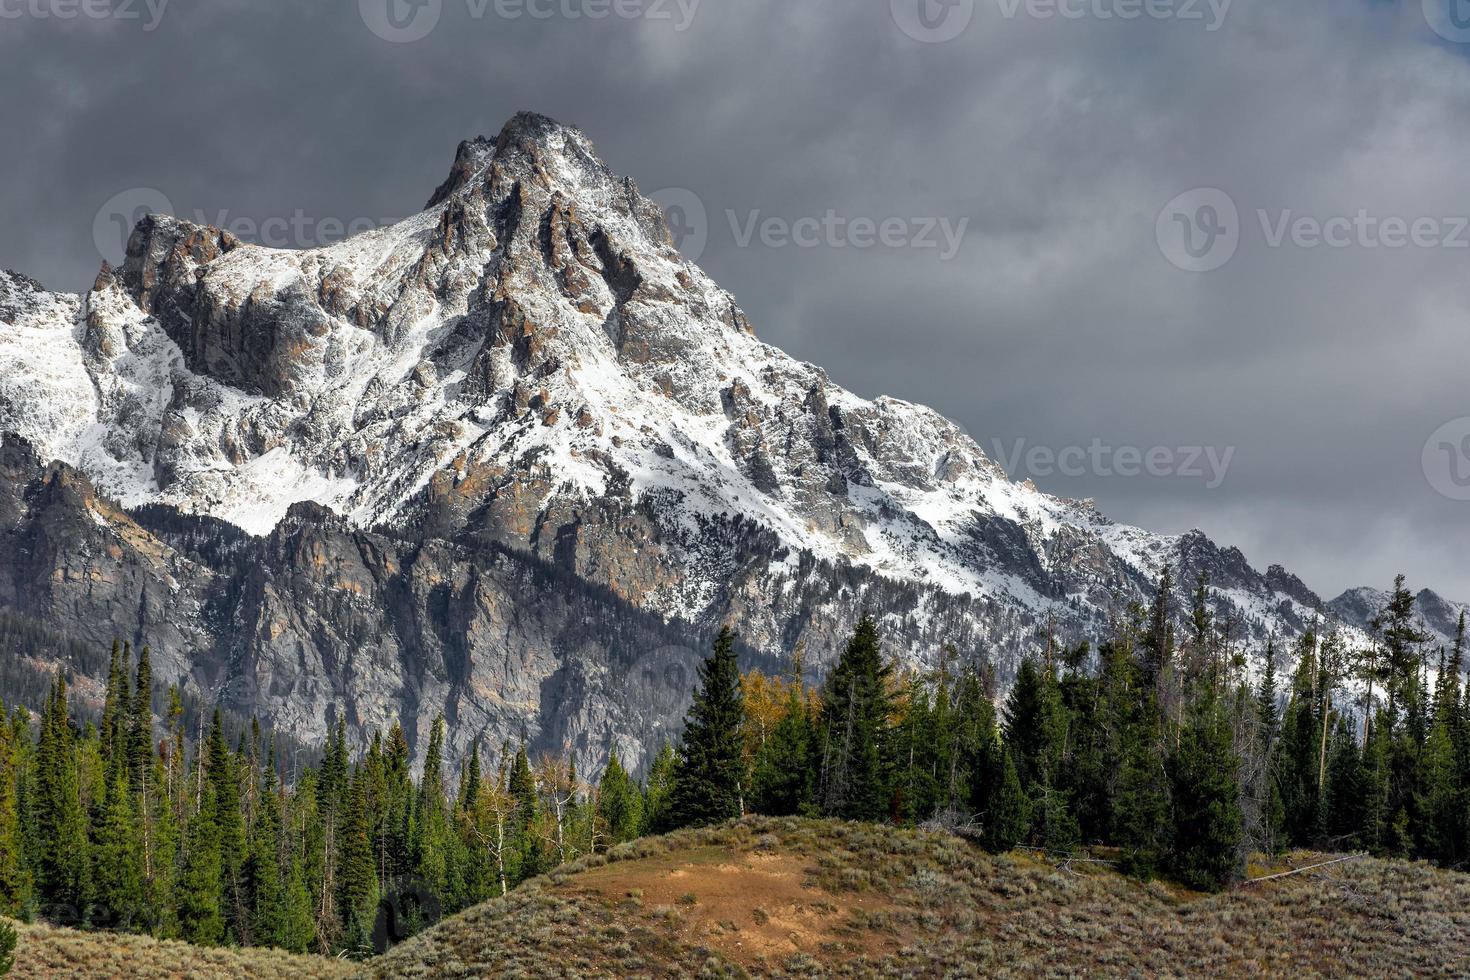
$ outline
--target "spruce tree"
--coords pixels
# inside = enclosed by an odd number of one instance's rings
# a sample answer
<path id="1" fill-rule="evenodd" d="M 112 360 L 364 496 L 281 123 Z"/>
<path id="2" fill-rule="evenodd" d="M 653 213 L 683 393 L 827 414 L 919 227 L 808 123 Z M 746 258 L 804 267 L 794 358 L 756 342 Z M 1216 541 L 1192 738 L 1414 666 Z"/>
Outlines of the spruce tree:
<path id="1" fill-rule="evenodd" d="M 278 945 L 289 951 L 301 953 L 307 952 L 317 945 L 317 941 L 311 895 L 304 864 L 297 855 L 292 855 L 286 881 L 283 922 Z"/>
<path id="2" fill-rule="evenodd" d="M 757 757 L 752 776 L 752 809 L 760 813 L 773 816 L 801 815 L 812 808 L 814 794 L 814 736 L 810 714 L 800 684 L 794 684 L 789 692 L 786 708 Z"/>
<path id="3" fill-rule="evenodd" d="M 226 922 L 221 845 L 216 792 L 212 781 L 204 781 L 200 806 L 189 821 L 183 863 L 176 890 L 177 915 L 182 938 L 197 945 L 217 945 L 224 941 L 226 930 Z"/>
<path id="4" fill-rule="evenodd" d="M 135 792 L 156 792 L 156 788 L 150 789 L 145 787 L 153 762 L 153 725 L 151 655 L 148 647 L 144 646 L 139 656 L 131 702 L 128 707 L 127 728 L 127 758 L 130 780 Z"/>
<path id="5" fill-rule="evenodd" d="M 1161 704 L 1167 707 L 1168 703 L 1163 694 L 1173 668 L 1174 650 L 1173 600 L 1173 581 L 1171 569 L 1165 565 L 1157 584 L 1154 602 L 1150 609 L 1147 625 L 1140 648 L 1142 685 L 1145 690 L 1154 689 L 1159 693 Z"/>
<path id="6" fill-rule="evenodd" d="M 1031 804 L 1023 788 L 1012 752 L 1003 750 L 1001 756 L 999 781 L 990 797 L 990 808 L 984 815 L 984 846 L 993 853 L 1002 853 L 1014 849 L 1024 838 L 1031 823 Z"/>
<path id="7" fill-rule="evenodd" d="M 260 788 L 260 797 L 250 835 L 249 853 L 246 864 L 247 889 L 252 901 L 252 934 L 257 944 L 289 949 L 290 940 L 286 926 L 286 898 L 285 883 L 281 864 L 282 852 L 281 840 L 284 830 L 279 796 L 275 781 L 274 753 L 265 771 L 264 781 Z"/>
<path id="8" fill-rule="evenodd" d="M 348 804 L 342 828 L 338 880 L 338 900 L 350 946 L 360 949 L 370 934 L 378 901 L 377 880 L 370 836 L 370 819 L 367 810 L 367 796 L 365 779 L 360 768 L 352 778 Z"/>
<path id="9" fill-rule="evenodd" d="M 824 692 L 821 720 L 821 770 L 820 803 L 823 814 L 849 819 L 876 820 L 889 815 L 891 798 L 889 746 L 892 703 L 888 686 L 892 668 L 882 660 L 877 624 L 869 617 L 863 618 L 830 676 Z"/>
<path id="10" fill-rule="evenodd" d="M 125 763 L 129 708 L 131 704 L 131 694 L 128 684 L 128 669 L 131 651 L 114 640 L 111 655 L 103 711 L 99 727 L 102 755 L 108 770 L 108 782 L 115 772 L 122 769 Z"/>
<path id="11" fill-rule="evenodd" d="M 670 807 L 675 775 L 678 764 L 678 758 L 671 743 L 664 741 L 649 768 L 644 797 L 644 809 L 641 833 L 646 835 L 663 833 L 673 829 L 673 819 Z"/>
<path id="12" fill-rule="evenodd" d="M 415 808 L 418 838 L 416 842 L 416 873 L 428 888 L 442 898 L 449 888 L 450 864 L 449 826 L 443 778 L 444 721 L 442 717 L 436 717 L 431 728 L 429 744 Z"/>
<path id="13" fill-rule="evenodd" d="M 599 785 L 598 796 L 598 816 L 606 836 L 606 845 L 611 846 L 637 838 L 642 815 L 642 801 L 638 790 L 631 777 L 623 767 L 617 753 L 613 751 Z"/>
<path id="14" fill-rule="evenodd" d="M 406 737 L 400 724 L 396 722 L 391 727 L 384 752 L 384 799 L 382 819 L 383 829 L 379 845 L 378 864 L 384 883 L 396 881 L 409 874 L 410 866 L 411 842 L 413 835 L 413 791 L 410 767 L 410 752 Z"/>
<path id="15" fill-rule="evenodd" d="M 1466 824 L 1464 800 L 1450 727 L 1445 718 L 1438 718 L 1431 729 L 1421 759 L 1421 771 L 1418 781 L 1419 798 L 1415 802 L 1415 810 L 1419 817 L 1418 832 L 1422 853 L 1446 867 L 1457 866 L 1464 858 L 1466 849 L 1465 834 Z"/>
<path id="16" fill-rule="evenodd" d="M 20 799 L 21 771 L 26 758 L 21 746 L 25 736 L 24 729 L 12 723 L 0 702 L 0 915 L 14 917 L 31 901 L 31 877 L 28 865 L 22 824 Z"/>
<path id="17" fill-rule="evenodd" d="M 669 802 L 670 819 L 674 826 L 701 826 L 720 822 L 741 815 L 743 770 L 741 737 L 742 705 L 734 632 L 726 626 L 715 642 L 713 653 L 699 668 L 700 688 L 687 715 Z"/>
<path id="18" fill-rule="evenodd" d="M 1325 830 L 1330 840 L 1339 848 L 1365 846 L 1364 830 L 1366 823 L 1367 783 L 1357 739 L 1346 721 L 1340 719 L 1332 734 L 1328 760 L 1324 815 Z"/>
<path id="19" fill-rule="evenodd" d="M 92 847 L 92 892 L 95 904 L 91 920 L 96 925 L 125 929 L 137 928 L 144 921 L 145 897 L 141 834 L 134 798 L 130 792 L 127 772 L 119 770 L 113 778 L 93 832 Z"/>
<path id="20" fill-rule="evenodd" d="M 52 685 L 41 721 L 36 756 L 36 795 L 33 812 L 37 822 L 37 890 L 43 906 L 51 908 L 55 915 L 78 921 L 89 890 L 87 824 L 82 802 L 77 749 L 70 718 L 66 680 L 58 673 Z"/>
<path id="21" fill-rule="evenodd" d="M 1124 742 L 1113 816 L 1114 831 L 1112 837 L 1122 850 L 1121 866 L 1125 872 L 1144 880 L 1149 880 L 1162 870 L 1172 844 L 1172 829 L 1168 782 L 1160 739 L 1159 722 L 1152 697 L 1147 697 L 1140 716 L 1124 727 Z"/>
<path id="22" fill-rule="evenodd" d="M 1180 881 L 1199 890 L 1218 891 L 1242 877 L 1243 861 L 1239 853 L 1242 837 L 1242 818 L 1236 774 L 1239 762 L 1233 751 L 1230 728 L 1222 710 L 1207 704 L 1194 722 L 1183 729 L 1178 746 L 1168 762 L 1173 818 L 1171 870 Z"/>
<path id="23" fill-rule="evenodd" d="M 244 862 L 247 852 L 238 759 L 227 746 L 220 708 L 215 708 L 206 748 L 206 777 L 213 791 L 215 832 L 218 837 L 218 851 L 221 870 L 225 921 L 235 940 L 246 943 L 250 941 L 251 904 L 246 889 Z"/>

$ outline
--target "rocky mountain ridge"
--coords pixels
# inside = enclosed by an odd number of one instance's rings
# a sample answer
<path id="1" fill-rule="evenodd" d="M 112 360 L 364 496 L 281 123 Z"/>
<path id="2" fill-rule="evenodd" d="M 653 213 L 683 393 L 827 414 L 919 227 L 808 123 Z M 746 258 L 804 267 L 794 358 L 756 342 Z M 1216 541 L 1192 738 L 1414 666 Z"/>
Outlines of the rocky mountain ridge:
<path id="1" fill-rule="evenodd" d="M 449 176 L 415 217 L 326 248 L 290 252 L 247 245 L 221 230 L 155 214 L 137 224 L 121 268 L 104 267 L 86 296 L 53 295 L 25 277 L 0 273 L 0 531 L 13 558 L 0 563 L 0 602 L 76 638 L 149 641 L 161 677 L 183 679 L 304 738 L 319 738 L 339 713 L 360 733 L 402 714 L 417 739 L 439 711 L 451 719 L 451 749 L 520 735 L 597 760 L 612 746 L 639 759 L 678 718 L 688 672 L 719 623 L 735 621 L 752 658 L 779 663 L 800 643 L 819 672 L 865 609 L 880 614 L 892 653 L 910 666 L 932 663 L 946 644 L 994 659 L 1005 673 L 1048 632 L 1083 637 L 1147 596 L 1166 563 L 1185 583 L 1207 572 L 1219 607 L 1248 639 L 1296 635 L 1328 607 L 1280 567 L 1261 573 L 1199 532 L 1170 537 L 1112 523 L 1090 503 L 1064 500 L 1012 481 L 963 431 L 931 410 L 892 398 L 863 399 L 759 340 L 736 301 L 675 250 L 661 210 L 598 159 L 585 135 L 541 116 L 521 113 L 496 137 L 462 143 Z"/>

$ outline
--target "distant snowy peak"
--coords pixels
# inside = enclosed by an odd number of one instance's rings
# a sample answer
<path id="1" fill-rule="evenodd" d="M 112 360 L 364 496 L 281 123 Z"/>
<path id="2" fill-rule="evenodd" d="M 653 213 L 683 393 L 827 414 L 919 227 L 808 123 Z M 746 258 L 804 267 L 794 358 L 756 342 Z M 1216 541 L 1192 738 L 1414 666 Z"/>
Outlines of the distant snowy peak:
<path id="1" fill-rule="evenodd" d="M 1321 612 L 1322 602 L 1284 569 L 1256 572 L 1237 549 L 1221 549 L 1199 532 L 1170 537 L 1112 523 L 1089 504 L 1055 498 L 1013 481 L 959 428 L 929 409 L 892 398 L 864 399 L 758 339 L 736 300 L 676 251 L 660 208 L 603 164 L 584 135 L 537 114 L 520 113 L 495 138 L 461 143 L 449 175 L 417 216 L 325 248 L 289 252 L 245 244 L 223 231 L 156 214 L 137 224 L 120 269 L 105 268 L 85 298 L 48 294 L 24 277 L 0 277 L 0 423 L 128 505 L 162 501 L 266 534 L 302 501 L 326 506 L 360 527 L 528 550 L 659 614 L 705 623 L 739 609 L 782 609 L 814 581 L 813 562 L 864 569 L 888 584 L 891 621 L 918 645 L 956 634 L 1002 646 L 1024 645 L 1043 621 L 1082 633 L 1120 612 L 1120 602 L 1146 597 L 1166 564 L 1185 582 L 1206 572 L 1228 610 L 1256 635 L 1296 633 Z M 796 607 L 752 631 L 769 648 L 790 646 L 813 613 Z M 867 601 L 854 590 L 826 597 L 840 623 Z"/>
<path id="2" fill-rule="evenodd" d="M 1415 610 L 1423 629 L 1429 636 L 1431 646 L 1448 649 L 1455 642 L 1460 616 L 1470 613 L 1470 604 L 1458 603 L 1445 599 L 1434 591 L 1426 589 L 1415 596 Z M 1373 633 L 1372 622 L 1385 608 L 1391 595 L 1386 591 L 1369 587 L 1357 587 L 1346 591 L 1328 604 L 1331 612 L 1341 620 L 1369 633 Z"/>

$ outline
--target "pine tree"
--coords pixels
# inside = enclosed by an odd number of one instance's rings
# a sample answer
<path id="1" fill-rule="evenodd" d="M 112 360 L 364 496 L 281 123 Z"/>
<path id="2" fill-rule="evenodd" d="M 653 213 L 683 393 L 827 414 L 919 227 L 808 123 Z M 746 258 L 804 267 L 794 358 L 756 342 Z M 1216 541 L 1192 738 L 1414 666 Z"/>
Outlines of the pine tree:
<path id="1" fill-rule="evenodd" d="M 473 743 L 471 756 L 466 765 L 460 788 L 459 809 L 467 812 L 475 809 L 482 780 L 482 772 L 479 743 L 477 738 Z"/>
<path id="2" fill-rule="evenodd" d="M 703 826 L 741 815 L 743 771 L 740 732 L 742 713 L 739 672 L 734 648 L 736 637 L 728 626 L 718 635 L 712 655 L 698 668 L 701 686 L 687 715 L 669 803 L 670 817 L 675 826 Z"/>
<path id="3" fill-rule="evenodd" d="M 410 752 L 402 726 L 396 722 L 391 727 L 384 752 L 384 790 L 385 800 L 382 807 L 382 829 L 379 841 L 377 860 L 380 876 L 385 883 L 397 881 L 409 874 L 411 843 L 413 836 L 413 790 L 410 769 Z"/>
<path id="4" fill-rule="evenodd" d="M 251 932 L 257 944 L 289 949 L 291 940 L 287 927 L 287 898 L 281 863 L 282 853 L 281 839 L 284 831 L 279 794 L 275 782 L 275 763 L 273 754 L 265 772 L 265 780 L 260 789 L 260 797 L 250 835 L 250 849 L 246 864 L 247 890 L 253 902 Z"/>
<path id="5" fill-rule="evenodd" d="M 188 825 L 184 860 L 177 887 L 177 912 L 181 936 L 195 945 L 217 945 L 224 941 L 226 928 L 222 858 L 216 792 L 213 781 L 204 781 L 200 805 Z"/>
<path id="6" fill-rule="evenodd" d="M 968 816 L 981 815 L 989 811 L 992 797 L 1002 776 L 996 715 L 989 678 L 984 670 L 971 668 L 965 670 L 958 685 L 955 713 L 956 721 L 955 746 L 950 777 L 951 793 L 958 806 L 964 806 Z"/>
<path id="7" fill-rule="evenodd" d="M 1404 575 L 1399 575 L 1385 607 L 1372 622 L 1384 641 L 1384 671 L 1387 688 L 1387 720 L 1394 730 L 1414 708 L 1419 699 L 1418 675 L 1421 664 L 1419 646 L 1429 638 L 1414 622 L 1414 596 L 1406 588 Z"/>
<path id="8" fill-rule="evenodd" d="M 37 821 L 37 889 L 43 905 L 51 908 L 55 914 L 77 921 L 90 888 L 87 861 L 87 824 L 82 802 L 78 758 L 70 717 L 66 681 L 59 673 L 52 684 L 45 711 L 42 716 L 36 756 L 36 797 L 33 810 Z"/>
<path id="9" fill-rule="evenodd" d="M 250 940 L 251 904 L 246 888 L 244 863 L 247 852 L 238 758 L 229 750 L 225 737 L 221 711 L 216 707 L 206 748 L 206 777 L 213 791 L 215 832 L 217 833 L 223 892 L 223 908 L 226 924 L 236 941 L 249 944 Z"/>
<path id="10" fill-rule="evenodd" d="M 632 840 L 637 836 L 642 817 L 642 800 L 633 780 L 623 767 L 617 753 L 613 752 L 605 769 L 598 790 L 598 816 L 606 836 L 606 844 L 610 846 Z"/>
<path id="11" fill-rule="evenodd" d="M 110 661 L 103 711 L 100 724 L 100 732 L 102 756 L 107 766 L 109 784 L 113 774 L 124 767 L 127 744 L 128 710 L 131 703 L 131 694 L 128 684 L 127 668 L 131 659 L 131 649 L 124 647 L 114 640 Z"/>
<path id="12" fill-rule="evenodd" d="M 1432 728 L 1423 750 L 1415 810 L 1419 817 L 1418 828 L 1422 852 L 1444 866 L 1456 866 L 1463 860 L 1466 851 L 1464 794 L 1461 787 L 1450 725 L 1444 717 L 1439 717 Z"/>
<path id="13" fill-rule="evenodd" d="M 1013 850 L 1024 838 L 1031 823 L 1031 805 L 1023 788 L 1012 752 L 1004 750 L 1001 754 L 1000 777 L 990 801 L 989 811 L 984 816 L 984 842 L 986 849 L 995 854 Z"/>
<path id="14" fill-rule="evenodd" d="M 1238 760 L 1232 750 L 1231 731 L 1221 710 L 1207 703 L 1197 720 L 1183 729 L 1179 744 L 1169 760 L 1170 787 L 1173 810 L 1172 871 L 1183 883 L 1205 891 L 1219 891 L 1242 876 L 1243 860 L 1238 852 L 1242 838 L 1242 819 L 1236 775 Z"/>
<path id="15" fill-rule="evenodd" d="M 891 800 L 890 773 L 888 754 L 892 705 L 888 686 L 892 668 L 882 660 L 876 623 L 868 616 L 862 619 L 828 680 L 823 699 L 821 721 L 821 768 L 820 805 L 824 814 L 850 819 L 879 820 L 889 813 Z"/>
<path id="16" fill-rule="evenodd" d="M 1257 692 L 1257 715 L 1262 732 L 1264 747 L 1268 754 L 1274 747 L 1279 721 L 1278 715 L 1275 641 L 1273 637 L 1267 644 L 1262 680 Z"/>
<path id="17" fill-rule="evenodd" d="M 673 817 L 670 809 L 672 792 L 678 759 L 671 743 L 664 741 L 650 766 L 644 797 L 644 812 L 641 833 L 645 835 L 663 833 L 673 828 Z"/>
<path id="18" fill-rule="evenodd" d="M 1365 823 L 1366 781 L 1357 739 L 1345 720 L 1340 719 L 1332 735 L 1327 772 L 1324 814 L 1325 829 L 1330 841 L 1339 847 L 1362 846 Z"/>
<path id="19" fill-rule="evenodd" d="M 28 865 L 21 816 L 20 794 L 21 770 L 26 759 L 21 744 L 24 740 L 24 729 L 9 718 L 0 702 L 0 915 L 15 916 L 30 902 L 32 896 L 30 871 Z"/>
<path id="20" fill-rule="evenodd" d="M 1028 658 L 1023 663 L 1006 705 L 1005 743 L 1015 762 L 1023 790 L 1032 803 L 1033 832 L 1037 841 L 1050 849 L 1064 852 L 1074 846 L 1080 833 L 1063 780 L 1070 720 L 1063 702 L 1061 689 L 1054 674 Z"/>
<path id="21" fill-rule="evenodd" d="M 137 665 L 132 700 L 128 707 L 127 728 L 127 761 L 131 782 L 135 792 L 144 793 L 151 791 L 145 786 L 153 763 L 153 723 L 151 657 L 149 647 L 143 646 Z"/>
<path id="22" fill-rule="evenodd" d="M 289 951 L 303 953 L 313 948 L 317 943 L 311 893 L 303 863 L 300 859 L 293 856 L 287 876 L 285 894 L 284 917 L 278 946 Z"/>
<path id="23" fill-rule="evenodd" d="M 338 882 L 339 893 L 338 900 L 347 934 L 358 948 L 370 933 L 378 898 L 376 873 L 369 831 L 370 823 L 367 807 L 366 783 L 359 769 L 353 776 L 340 842 L 341 854 Z"/>
<path id="24" fill-rule="evenodd" d="M 1389 759 L 1390 725 L 1386 711 L 1380 711 L 1369 730 L 1369 736 L 1360 761 L 1361 780 L 1359 788 L 1362 814 L 1358 832 L 1360 844 L 1374 854 L 1390 854 L 1394 851 L 1391 830 L 1393 813 L 1390 789 L 1391 776 Z"/>
<path id="25" fill-rule="evenodd" d="M 416 874 L 426 887 L 442 899 L 451 894 L 453 866 L 453 845 L 445 794 L 443 770 L 444 721 L 441 715 L 433 722 L 415 809 L 417 825 L 416 860 Z"/>
<path id="26" fill-rule="evenodd" d="M 1152 878 L 1162 869 L 1172 844 L 1169 787 L 1161 745 L 1159 722 L 1152 697 L 1146 697 L 1141 716 L 1125 726 L 1119 782 L 1113 816 L 1114 831 L 1112 837 L 1122 849 L 1121 865 L 1126 872 L 1145 881 Z"/>
<path id="27" fill-rule="evenodd" d="M 752 809 L 760 813 L 773 816 L 789 816 L 808 812 L 812 807 L 815 794 L 812 721 L 799 684 L 790 687 L 785 712 L 777 723 L 757 758 L 752 775 Z"/>
<path id="28" fill-rule="evenodd" d="M 1168 707 L 1169 701 L 1164 695 L 1173 666 L 1174 652 L 1173 599 L 1173 582 L 1171 569 L 1166 565 L 1160 576 L 1141 647 L 1142 686 L 1146 689 L 1155 689 L 1159 694 L 1160 704 Z"/>
<path id="29" fill-rule="evenodd" d="M 95 924 L 124 929 L 136 928 L 143 921 L 145 910 L 144 872 L 138 816 L 125 771 L 119 770 L 113 778 L 93 833 L 92 890 L 96 905 L 91 919 Z"/>

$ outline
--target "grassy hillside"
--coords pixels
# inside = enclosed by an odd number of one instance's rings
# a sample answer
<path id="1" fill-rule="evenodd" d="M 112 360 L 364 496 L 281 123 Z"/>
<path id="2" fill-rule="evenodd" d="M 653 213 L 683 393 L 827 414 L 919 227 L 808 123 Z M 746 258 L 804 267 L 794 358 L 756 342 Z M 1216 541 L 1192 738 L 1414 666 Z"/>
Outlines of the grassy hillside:
<path id="1" fill-rule="evenodd" d="M 353 977 L 524 977 L 1117 976 L 1463 976 L 1470 972 L 1470 877 L 1425 865 L 1361 859 L 1216 895 L 1201 895 L 1160 883 L 1141 885 L 1097 863 L 1053 861 L 1021 854 L 996 857 L 950 835 L 835 822 L 762 819 L 639 841 L 528 883 L 505 899 L 472 908 L 366 965 L 259 950 L 205 950 L 179 943 L 23 925 L 15 977 Z M 1321 855 L 1297 854 L 1251 871 L 1260 874 L 1313 864 Z"/>
<path id="2" fill-rule="evenodd" d="M 207 949 L 178 942 L 162 942 L 139 936 L 84 932 L 43 925 L 17 925 L 19 936 L 15 966 L 7 980 L 60 980 L 64 978 L 125 978 L 141 980 L 192 980 L 196 978 L 261 978 L 265 980 L 304 980 L 308 978 L 343 978 L 361 975 L 360 965 L 321 957 L 296 956 L 273 950 L 249 949 Z"/>
<path id="3" fill-rule="evenodd" d="M 820 821 L 752 819 L 734 825 L 636 842 L 529 883 L 504 900 L 488 903 L 441 924 L 370 964 L 379 977 L 577 977 L 1007 975 L 1451 976 L 1470 971 L 1470 876 L 1443 872 L 1426 865 L 1362 859 L 1210 896 L 1131 881 L 1096 863 L 1061 864 L 1023 855 L 991 856 L 950 835 Z M 1258 873 L 1311 864 L 1319 856 L 1298 854 Z"/>

